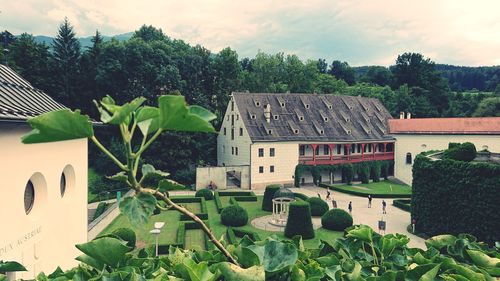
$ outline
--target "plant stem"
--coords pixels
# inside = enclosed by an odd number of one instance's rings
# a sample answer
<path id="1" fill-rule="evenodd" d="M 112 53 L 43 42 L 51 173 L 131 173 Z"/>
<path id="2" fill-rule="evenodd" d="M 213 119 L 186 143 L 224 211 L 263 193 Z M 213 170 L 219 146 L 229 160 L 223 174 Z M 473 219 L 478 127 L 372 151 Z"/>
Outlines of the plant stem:
<path id="1" fill-rule="evenodd" d="M 236 260 L 227 250 L 221 243 L 221 242 L 216 239 L 212 232 L 202 220 L 194 214 L 183 207 L 174 203 L 167 197 L 162 193 L 156 190 L 148 188 L 141 188 L 141 192 L 147 192 L 159 198 L 173 208 L 189 217 L 194 221 L 199 224 L 203 232 L 208 236 L 210 240 L 222 253 L 227 258 L 229 262 L 239 266 L 238 262 Z"/>
<path id="2" fill-rule="evenodd" d="M 127 167 L 122 163 L 108 150 L 99 142 L 95 136 L 90 137 L 90 139 L 91 140 L 92 140 L 96 146 L 110 158 L 121 170 L 126 171 L 127 171 Z"/>
<path id="3" fill-rule="evenodd" d="M 164 131 L 160 128 L 145 144 L 144 146 L 140 146 L 142 147 L 135 153 L 135 157 L 139 157 L 151 144 L 151 143 Z"/>

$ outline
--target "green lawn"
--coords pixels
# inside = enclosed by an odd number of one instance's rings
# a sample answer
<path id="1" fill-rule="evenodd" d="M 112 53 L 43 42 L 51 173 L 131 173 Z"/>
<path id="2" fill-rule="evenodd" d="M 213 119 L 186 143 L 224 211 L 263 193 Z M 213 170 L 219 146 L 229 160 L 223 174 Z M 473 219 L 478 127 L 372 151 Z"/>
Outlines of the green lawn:
<path id="1" fill-rule="evenodd" d="M 126 217 L 120 214 L 108 227 L 106 227 L 100 235 L 111 233 L 115 229 L 123 227 L 128 227 L 133 229 L 137 235 L 138 246 L 143 247 L 148 244 L 154 244 L 154 237 L 149 232 L 153 227 L 154 222 L 161 221 L 166 222 L 159 237 L 159 244 L 171 244 L 175 243 L 180 220 L 180 214 L 176 211 L 165 211 L 160 214 L 152 216 L 150 220 L 146 226 L 140 227 L 136 226 L 132 227 Z M 280 239 L 286 239 L 282 233 L 267 231 L 255 228 L 251 224 L 252 219 L 269 214 L 271 213 L 261 210 L 263 196 L 258 196 L 258 202 L 239 202 L 240 205 L 246 209 L 249 215 L 249 221 L 247 225 L 239 228 L 256 232 L 263 239 L 275 233 Z M 220 216 L 217 212 L 214 200 L 206 201 L 209 217 L 209 224 L 216 237 L 219 238 L 226 234 L 226 227 L 220 222 Z M 316 231 L 316 238 L 304 241 L 304 245 L 309 248 L 317 248 L 321 239 L 331 243 L 337 238 L 342 236 L 342 232 L 337 232 L 326 230 L 321 228 Z M 198 247 L 204 248 L 204 236 L 201 230 L 186 230 L 186 247 L 192 249 Z M 188 203 L 188 205 L 192 204 L 199 206 L 199 203 Z"/>
<path id="2" fill-rule="evenodd" d="M 388 197 L 386 198 L 395 197 L 411 197 L 412 190 L 410 186 L 398 184 L 387 180 L 378 182 L 373 182 L 366 184 L 362 184 L 342 185 L 335 185 L 330 187 L 334 190 L 351 194 L 365 197 L 370 194 L 374 197 Z"/>

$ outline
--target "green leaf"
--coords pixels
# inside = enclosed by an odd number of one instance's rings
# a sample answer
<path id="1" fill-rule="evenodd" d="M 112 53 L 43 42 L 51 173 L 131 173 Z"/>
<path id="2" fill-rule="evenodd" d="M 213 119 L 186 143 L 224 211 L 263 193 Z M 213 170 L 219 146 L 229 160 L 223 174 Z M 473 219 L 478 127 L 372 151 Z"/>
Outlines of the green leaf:
<path id="1" fill-rule="evenodd" d="M 361 276 L 361 271 L 362 267 L 359 262 L 356 261 L 354 267 L 354 268 L 350 274 L 349 272 L 346 276 L 348 280 L 352 280 L 355 281 L 360 280 Z"/>
<path id="2" fill-rule="evenodd" d="M 3 274 L 0 273 L 0 281 L 7 281 L 7 276 Z"/>
<path id="3" fill-rule="evenodd" d="M 147 135 L 156 132 L 159 128 L 159 109 L 154 107 L 146 106 L 140 108 L 139 109 L 136 115 L 136 119 L 137 125 L 141 131 L 143 135 Z"/>
<path id="4" fill-rule="evenodd" d="M 218 276 L 212 273 L 208 268 L 207 262 L 201 262 L 197 264 L 191 259 L 185 259 L 183 263 L 176 265 L 175 269 L 179 271 L 184 279 L 194 281 L 209 281 L 216 280 Z"/>
<path id="5" fill-rule="evenodd" d="M 125 242 L 119 239 L 114 238 L 110 237 L 101 237 L 103 238 L 98 238 L 86 243 L 76 245 L 77 248 L 85 254 L 90 257 L 101 263 L 115 267 L 121 259 L 122 260 L 126 253 L 130 251 L 131 248 L 127 247 Z"/>
<path id="6" fill-rule="evenodd" d="M 128 177 L 125 171 L 122 171 L 114 175 L 110 176 L 106 176 L 106 178 L 107 178 L 114 181 L 121 182 L 127 184 L 128 180 Z"/>
<path id="7" fill-rule="evenodd" d="M 101 115 L 101 121 L 109 124 L 118 125 L 123 123 L 128 125 L 132 117 L 132 113 L 142 105 L 146 99 L 143 97 L 139 97 L 128 103 L 126 103 L 120 106 L 115 104 L 114 100 L 108 96 L 103 98 L 100 103 L 102 107 L 100 106 L 94 101 Z"/>
<path id="8" fill-rule="evenodd" d="M 296 262 L 298 257 L 298 253 L 296 248 L 293 244 L 287 243 L 271 240 L 266 243 L 264 250 L 263 264 L 266 272 L 271 273 L 275 273 L 287 268 L 291 267 Z"/>
<path id="9" fill-rule="evenodd" d="M 263 266 L 253 266 L 249 268 L 244 269 L 233 264 L 227 262 L 223 262 L 218 265 L 218 269 L 221 273 L 225 280 L 230 280 L 253 281 L 265 281 L 265 274 Z"/>
<path id="10" fill-rule="evenodd" d="M 160 111 L 159 122 L 159 127 L 165 130 L 198 132 L 216 132 L 210 121 L 217 117 L 204 108 L 197 106 L 187 106 L 183 96 L 166 95 L 160 97 L 158 102 Z"/>
<path id="11" fill-rule="evenodd" d="M 53 142 L 68 140 L 93 137 L 94 133 L 92 125 L 88 116 L 84 115 L 81 115 L 79 109 L 73 112 L 68 109 L 59 110 L 50 112 L 28 119 L 28 122 L 31 126 L 34 129 L 22 137 L 22 142 L 26 144 Z"/>
<path id="12" fill-rule="evenodd" d="M 369 226 L 363 225 L 359 225 L 348 231 L 346 237 L 350 237 L 353 238 L 358 239 L 365 242 L 372 242 L 373 238 L 373 231 Z"/>
<path id="13" fill-rule="evenodd" d="M 453 270 L 455 270 L 457 274 L 459 274 L 469 279 L 470 280 L 484 281 L 486 280 L 483 274 L 479 273 L 478 273 L 467 267 L 462 265 L 457 265 L 452 265 Z"/>
<path id="14" fill-rule="evenodd" d="M 27 270 L 24 266 L 17 262 L 13 261 L 4 261 L 0 260 L 0 272 L 10 272 L 23 271 L 27 271 Z"/>
<path id="15" fill-rule="evenodd" d="M 444 247 L 449 246 L 454 244 L 457 239 L 456 237 L 452 235 L 444 234 L 445 235 L 441 235 L 435 236 L 425 241 L 427 248 L 433 247 L 439 250 Z"/>
<path id="16" fill-rule="evenodd" d="M 168 172 L 164 172 L 160 170 L 156 170 L 152 165 L 148 164 L 144 164 L 143 166 L 142 164 L 142 177 L 141 181 L 146 181 L 155 179 L 159 178 L 168 177 L 170 174 Z"/>
<path id="17" fill-rule="evenodd" d="M 424 265 L 420 265 L 410 270 L 406 273 L 405 280 L 410 281 L 430 281 L 435 280 L 435 276 L 436 276 L 439 270 L 440 264 L 428 264 Z"/>
<path id="18" fill-rule="evenodd" d="M 343 279 L 341 279 L 342 273 L 342 269 L 340 265 L 336 265 L 328 267 L 325 270 L 325 275 L 332 279 L 332 280 L 337 281 L 337 280 L 339 281 Z"/>
<path id="19" fill-rule="evenodd" d="M 84 254 L 79 256 L 75 259 L 90 266 L 98 270 L 102 270 L 105 264 L 104 263 L 93 258 L 87 255 Z"/>
<path id="20" fill-rule="evenodd" d="M 491 257 L 477 250 L 466 250 L 467 253 L 470 257 L 475 265 L 481 267 L 489 268 L 500 267 L 500 259 Z"/>
<path id="21" fill-rule="evenodd" d="M 145 224 L 154 211 L 157 201 L 156 199 L 152 194 L 142 192 L 134 196 L 130 196 L 123 199 L 119 207 L 122 213 L 124 213 L 129 219 L 132 225 L 138 225 Z"/>
<path id="22" fill-rule="evenodd" d="M 253 266 L 257 266 L 262 264 L 262 256 L 260 257 L 252 250 L 246 247 L 239 246 L 235 249 L 234 254 L 237 258 L 239 264 L 244 268 L 248 268 Z M 263 248 L 265 247 L 260 247 Z"/>

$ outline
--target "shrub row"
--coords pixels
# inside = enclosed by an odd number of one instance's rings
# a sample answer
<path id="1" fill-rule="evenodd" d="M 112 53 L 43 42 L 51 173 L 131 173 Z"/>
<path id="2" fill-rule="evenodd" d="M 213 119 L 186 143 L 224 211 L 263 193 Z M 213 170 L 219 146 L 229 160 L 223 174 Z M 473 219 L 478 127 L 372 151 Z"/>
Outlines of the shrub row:
<path id="1" fill-rule="evenodd" d="M 416 220 L 416 230 L 432 236 L 444 233 L 454 234 L 467 233 L 474 235 L 480 240 L 492 243 L 500 240 L 499 224 L 500 220 L 500 204 L 498 204 L 498 194 L 500 194 L 500 165 L 491 163 L 481 163 L 446 160 L 431 161 L 427 156 L 417 155 L 413 167 L 413 194 L 411 204 L 412 217 Z"/>
<path id="2" fill-rule="evenodd" d="M 214 202 L 218 213 L 220 214 L 221 210 L 222 212 L 223 207 L 222 203 L 220 199 L 219 193 L 217 192 L 215 192 L 214 195 Z"/>
<path id="3" fill-rule="evenodd" d="M 169 246 L 177 247 L 181 248 L 185 248 L 185 242 L 186 230 L 199 229 L 200 229 L 200 225 L 197 223 L 193 221 L 188 221 L 180 224 L 177 233 L 177 237 L 176 242 L 175 244 L 163 245 L 161 246 L 167 246 L 167 250 Z M 208 251 L 209 250 L 213 249 L 213 244 L 209 242 L 209 238 L 205 235 L 205 247 Z M 204 221 L 204 222 L 210 229 L 210 225 L 208 221 Z"/>
<path id="4" fill-rule="evenodd" d="M 206 199 L 204 200 L 213 200 L 213 198 L 214 196 L 212 191 L 208 189 L 201 189 L 197 191 L 196 190 L 195 197 L 202 197 Z"/>
<path id="5" fill-rule="evenodd" d="M 410 212 L 411 212 L 411 200 L 409 199 L 397 199 L 392 201 L 394 206 L 399 208 L 405 211 Z"/>
<path id="6" fill-rule="evenodd" d="M 221 196 L 230 196 L 230 204 L 237 203 L 236 201 L 241 202 L 255 202 L 258 200 L 257 197 L 254 192 L 250 191 L 216 191 L 214 194 L 214 200 L 217 210 L 218 213 L 222 213 L 221 212 L 224 207 L 220 199 Z"/>
<path id="7" fill-rule="evenodd" d="M 105 212 L 109 205 L 108 203 L 104 202 L 100 202 L 97 207 L 93 217 L 93 220 L 97 219 L 100 216 Z"/>
<path id="8" fill-rule="evenodd" d="M 230 244 L 235 244 L 237 241 L 237 237 L 242 239 L 245 235 L 246 236 L 253 241 L 259 241 L 260 239 L 259 235 L 255 232 L 247 230 L 239 229 L 231 227 L 226 228 L 226 238 Z"/>
<path id="9" fill-rule="evenodd" d="M 295 198 L 297 199 L 297 198 L 302 200 L 305 201 L 306 201 L 310 198 L 306 195 L 301 193 L 294 193 Z"/>
<path id="10" fill-rule="evenodd" d="M 359 180 L 364 183 L 368 183 L 370 179 L 376 182 L 380 180 L 380 177 L 388 178 L 390 172 L 393 168 L 395 162 L 391 160 L 382 160 L 380 161 L 369 161 L 351 164 L 321 165 L 312 166 L 299 164 L 295 167 L 294 184 L 296 187 L 300 187 L 300 180 L 304 172 L 310 172 L 313 178 L 314 184 L 318 186 L 322 183 L 320 183 L 321 172 L 324 171 L 330 172 L 341 171 L 342 182 L 349 184 L 354 180 L 355 175 L 357 175 Z"/>
<path id="11" fill-rule="evenodd" d="M 175 203 L 199 203 L 201 207 L 201 212 L 196 214 L 200 219 L 204 220 L 208 220 L 208 210 L 206 204 L 205 198 L 201 197 L 172 197 L 171 200 Z M 189 221 L 192 219 L 185 214 L 181 214 L 180 216 L 180 220 L 183 221 Z"/>
<path id="12" fill-rule="evenodd" d="M 474 144 L 469 142 L 466 142 L 462 144 L 456 143 L 449 143 L 449 148 L 443 152 L 442 158 L 445 159 L 449 159 L 469 162 L 475 159 L 477 154 L 476 148 Z"/>

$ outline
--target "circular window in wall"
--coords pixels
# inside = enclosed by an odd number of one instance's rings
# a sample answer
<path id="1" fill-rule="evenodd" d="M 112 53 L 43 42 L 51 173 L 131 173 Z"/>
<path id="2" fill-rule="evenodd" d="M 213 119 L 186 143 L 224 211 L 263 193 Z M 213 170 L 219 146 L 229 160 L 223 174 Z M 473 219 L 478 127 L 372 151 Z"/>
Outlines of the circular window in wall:
<path id="1" fill-rule="evenodd" d="M 64 172 L 61 174 L 60 183 L 60 191 L 61 197 L 63 197 L 65 193 L 66 189 L 66 176 Z"/>
<path id="2" fill-rule="evenodd" d="M 34 186 L 31 180 L 29 180 L 26 185 L 24 195 L 24 205 L 26 214 L 29 214 L 31 211 L 33 207 L 35 199 L 35 191 Z"/>

